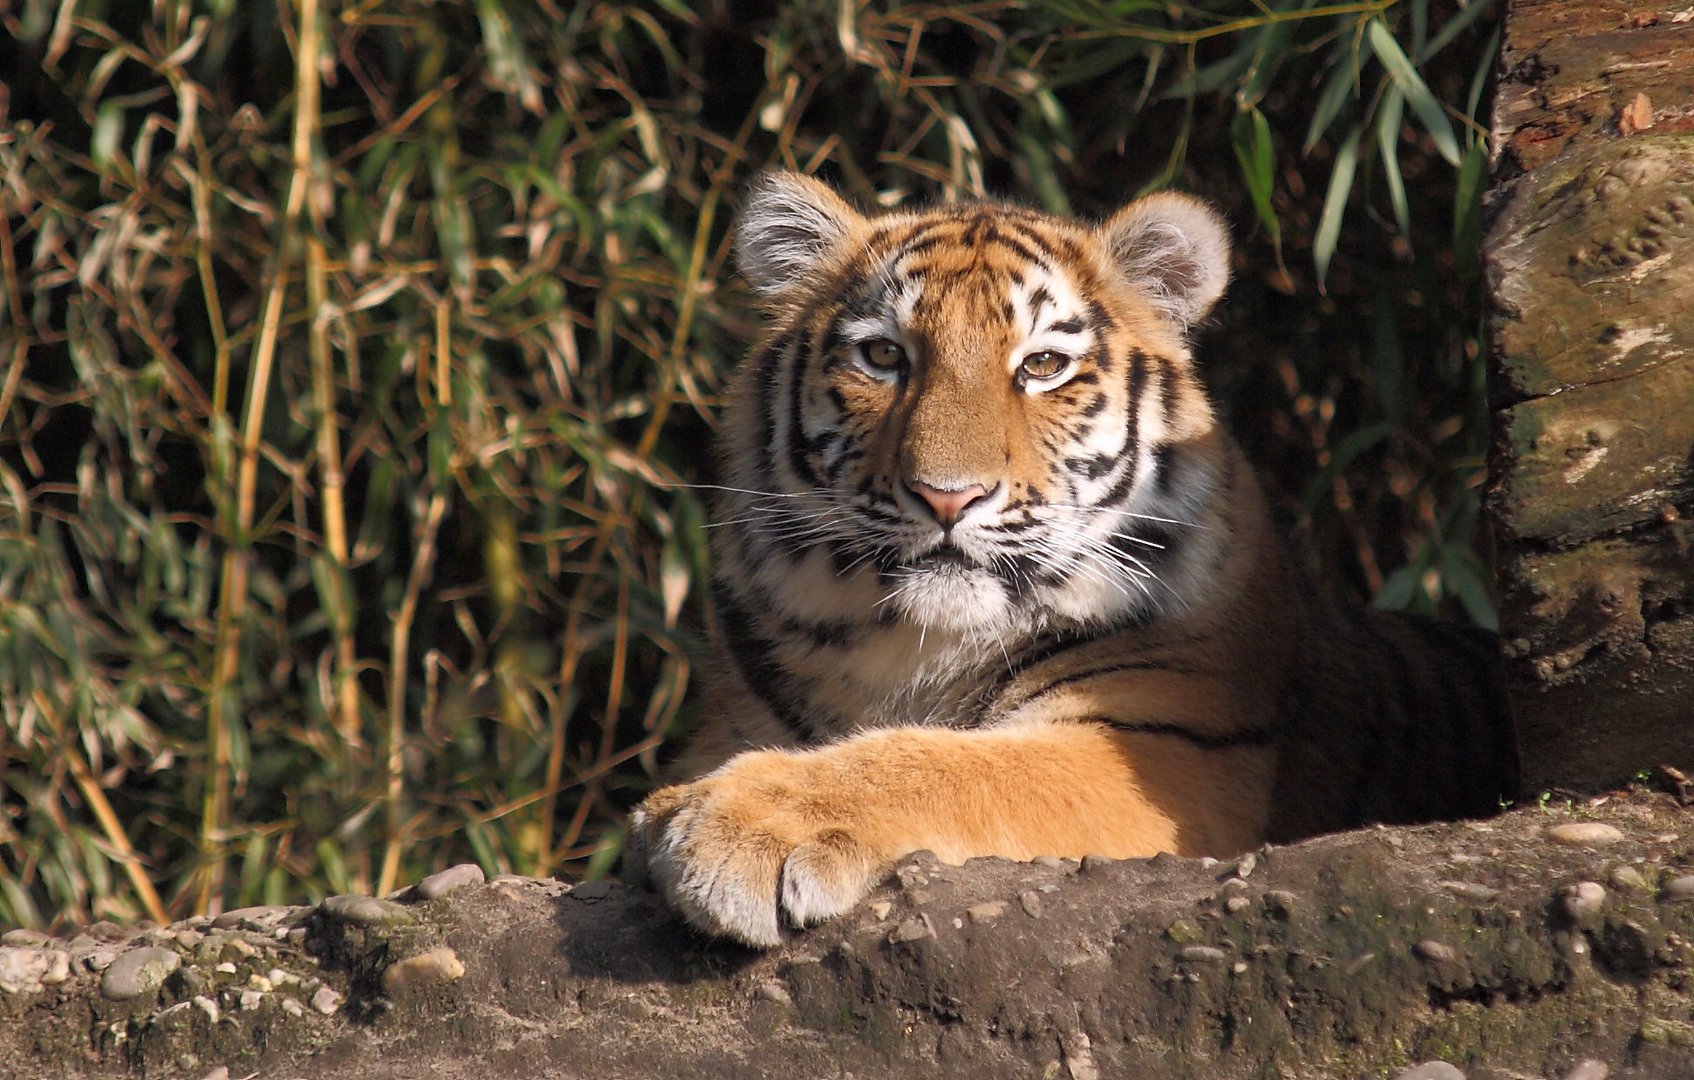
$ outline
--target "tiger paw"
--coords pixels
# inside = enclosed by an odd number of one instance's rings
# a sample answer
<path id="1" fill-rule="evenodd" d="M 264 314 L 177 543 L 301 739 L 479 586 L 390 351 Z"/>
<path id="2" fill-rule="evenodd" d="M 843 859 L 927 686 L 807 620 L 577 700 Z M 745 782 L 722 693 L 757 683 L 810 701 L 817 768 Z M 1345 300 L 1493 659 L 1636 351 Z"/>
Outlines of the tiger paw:
<path id="1" fill-rule="evenodd" d="M 809 783 L 800 755 L 761 751 L 745 753 L 706 778 L 653 792 L 632 814 L 630 865 L 635 877 L 644 873 L 669 904 L 699 929 L 758 947 L 774 947 L 783 941 L 785 927 L 802 927 L 841 914 L 869 892 L 898 852 L 881 852 L 865 841 L 848 800 L 832 797 Z"/>

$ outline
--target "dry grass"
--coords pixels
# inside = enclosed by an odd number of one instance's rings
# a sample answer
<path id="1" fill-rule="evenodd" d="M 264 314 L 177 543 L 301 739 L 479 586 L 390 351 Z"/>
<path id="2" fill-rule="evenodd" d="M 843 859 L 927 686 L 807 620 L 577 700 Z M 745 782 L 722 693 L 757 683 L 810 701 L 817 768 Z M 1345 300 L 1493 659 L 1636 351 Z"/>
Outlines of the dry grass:
<path id="1" fill-rule="evenodd" d="M 1258 231 L 1243 251 L 1244 288 L 1290 306 L 1279 362 L 1248 374 L 1221 359 L 1220 383 L 1266 405 L 1240 410 L 1326 562 L 1398 605 L 1481 600 L 1451 567 L 1471 561 L 1479 439 L 1463 255 L 1476 244 L 1436 127 L 1401 125 L 1422 99 L 1359 50 L 1374 20 L 1406 47 L 1470 163 L 1485 19 L 1435 41 L 1467 8 L 1432 15 L 1423 3 L 1173 5 L 1095 0 L 894 5 L 812 0 L 748 12 L 723 2 L 297 0 L 271 7 L 210 0 L 107 5 L 28 2 L 0 6 L 9 81 L 0 104 L 0 923 L 41 926 L 383 890 L 454 860 L 497 871 L 596 875 L 616 861 L 624 810 L 650 783 L 658 750 L 685 722 L 705 571 L 698 495 L 720 379 L 753 334 L 724 242 L 736 184 L 766 164 L 823 170 L 861 200 L 1010 191 L 1056 210 L 1096 211 L 1140 187 L 1179 180 L 1206 190 Z M 1415 274 L 1448 279 L 1386 344 L 1358 331 Z M 1315 361 L 1299 352 L 1310 326 L 1365 344 Z M 1443 180 L 1403 208 L 1401 165 Z M 1301 152 L 1318 87 L 1335 112 Z M 1329 184 L 1352 142 L 1356 185 Z"/>

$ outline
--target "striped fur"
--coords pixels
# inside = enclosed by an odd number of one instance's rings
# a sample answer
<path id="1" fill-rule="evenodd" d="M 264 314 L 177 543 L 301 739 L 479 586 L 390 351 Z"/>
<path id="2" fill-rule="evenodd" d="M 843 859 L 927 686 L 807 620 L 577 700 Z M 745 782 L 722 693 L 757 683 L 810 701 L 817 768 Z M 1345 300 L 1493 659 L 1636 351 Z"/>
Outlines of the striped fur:
<path id="1" fill-rule="evenodd" d="M 851 906 L 901 854 L 924 847 L 951 861 L 975 856 L 1233 854 L 1261 843 L 1371 821 L 1489 812 L 1509 785 L 1511 754 L 1491 644 L 1451 628 L 1332 607 L 1298 580 L 1269 528 L 1261 490 L 1197 380 L 1185 335 L 1223 293 L 1229 257 L 1225 226 L 1207 206 L 1174 194 L 1141 199 L 1096 227 L 990 202 L 865 217 L 815 180 L 777 173 L 754 188 L 738 226 L 738 259 L 770 316 L 770 335 L 740 369 L 723 429 L 725 477 L 714 528 L 719 655 L 705 721 L 677 770 L 687 782 L 657 791 L 634 813 L 631 858 L 698 927 L 760 946 Z"/>

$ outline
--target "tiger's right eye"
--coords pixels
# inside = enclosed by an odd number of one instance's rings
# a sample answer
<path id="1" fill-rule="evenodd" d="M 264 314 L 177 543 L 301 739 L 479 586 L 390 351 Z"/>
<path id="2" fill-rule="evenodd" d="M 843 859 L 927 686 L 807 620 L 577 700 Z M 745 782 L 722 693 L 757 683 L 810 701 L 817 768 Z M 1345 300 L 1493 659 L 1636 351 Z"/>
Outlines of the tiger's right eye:
<path id="1" fill-rule="evenodd" d="M 861 343 L 859 347 L 860 356 L 867 365 L 875 369 L 892 372 L 902 367 L 907 362 L 906 350 L 898 343 L 886 338 L 878 338 Z"/>

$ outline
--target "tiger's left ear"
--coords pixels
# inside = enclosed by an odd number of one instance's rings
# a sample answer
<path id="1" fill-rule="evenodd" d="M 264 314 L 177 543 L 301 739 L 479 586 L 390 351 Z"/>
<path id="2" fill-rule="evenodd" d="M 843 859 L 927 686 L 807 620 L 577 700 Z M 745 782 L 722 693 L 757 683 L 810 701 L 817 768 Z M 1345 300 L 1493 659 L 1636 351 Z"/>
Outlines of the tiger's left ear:
<path id="1" fill-rule="evenodd" d="M 1185 332 L 1208 314 L 1223 293 L 1229 278 L 1230 241 L 1226 222 L 1207 202 L 1175 192 L 1159 192 L 1136 200 L 1114 214 L 1099 229 L 1100 236 L 1128 281 L 1145 293 L 1150 301 Z"/>

